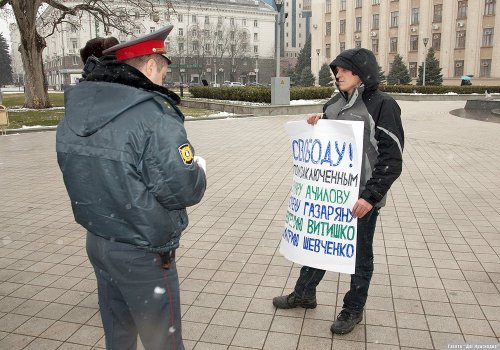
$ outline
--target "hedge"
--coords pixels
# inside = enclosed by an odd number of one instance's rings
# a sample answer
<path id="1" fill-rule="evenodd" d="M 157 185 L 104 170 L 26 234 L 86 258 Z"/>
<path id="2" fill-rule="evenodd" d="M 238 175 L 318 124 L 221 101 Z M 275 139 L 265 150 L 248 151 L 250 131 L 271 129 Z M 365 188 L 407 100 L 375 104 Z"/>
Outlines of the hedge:
<path id="1" fill-rule="evenodd" d="M 271 87 L 248 87 L 193 87 L 188 90 L 194 98 L 200 98 L 254 102 L 267 103 L 271 102 Z M 500 93 L 500 86 L 427 86 L 405 85 L 381 85 L 380 90 L 391 93 L 411 93 L 434 94 L 456 93 L 459 94 L 484 94 L 486 90 L 490 93 Z M 290 99 L 295 100 L 302 99 L 306 100 L 323 99 L 327 99 L 331 97 L 335 91 L 333 87 L 291 87 L 290 92 Z"/>

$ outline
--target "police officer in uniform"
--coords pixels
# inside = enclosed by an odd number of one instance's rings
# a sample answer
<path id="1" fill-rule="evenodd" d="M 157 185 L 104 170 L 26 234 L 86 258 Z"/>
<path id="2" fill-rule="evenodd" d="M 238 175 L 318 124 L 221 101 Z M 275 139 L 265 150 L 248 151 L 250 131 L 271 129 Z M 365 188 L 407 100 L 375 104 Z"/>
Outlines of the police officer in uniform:
<path id="1" fill-rule="evenodd" d="M 166 56 L 165 39 L 174 26 L 168 26 L 158 31 L 134 40 L 114 46 L 104 51 L 104 55 L 115 55 L 116 60 L 89 59 L 86 69 L 88 73 L 83 81 L 65 91 L 66 115 L 57 128 L 56 144 L 58 161 L 71 202 L 75 220 L 87 230 L 87 251 L 97 278 L 99 302 L 107 349 L 125 350 L 136 349 L 138 333 L 146 350 L 184 349 L 182 340 L 179 283 L 175 263 L 175 253 L 182 232 L 188 225 L 186 207 L 200 203 L 206 188 L 205 161 L 196 155 L 187 137 L 183 124 L 184 116 L 177 106 L 180 100 L 177 95 L 162 86 L 170 59 Z"/>

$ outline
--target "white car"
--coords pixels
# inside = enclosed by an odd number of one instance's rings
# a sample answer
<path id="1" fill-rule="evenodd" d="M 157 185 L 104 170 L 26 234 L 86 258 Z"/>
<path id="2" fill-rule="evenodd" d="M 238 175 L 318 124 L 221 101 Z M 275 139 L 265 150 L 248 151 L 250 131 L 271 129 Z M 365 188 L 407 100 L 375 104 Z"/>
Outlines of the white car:
<path id="1" fill-rule="evenodd" d="M 245 87 L 243 86 L 245 85 L 240 82 L 231 82 L 226 86 L 233 87 Z"/>

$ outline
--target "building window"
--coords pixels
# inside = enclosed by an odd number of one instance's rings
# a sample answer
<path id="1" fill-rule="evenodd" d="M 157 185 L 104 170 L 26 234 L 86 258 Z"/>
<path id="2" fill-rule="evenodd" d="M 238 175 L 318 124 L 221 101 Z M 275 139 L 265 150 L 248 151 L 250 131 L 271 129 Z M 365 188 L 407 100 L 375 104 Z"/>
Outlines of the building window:
<path id="1" fill-rule="evenodd" d="M 192 15 L 192 23 L 196 23 L 197 21 L 197 16 L 196 15 Z"/>
<path id="2" fill-rule="evenodd" d="M 379 29 L 379 14 L 373 14 L 372 19 L 372 29 Z"/>
<path id="3" fill-rule="evenodd" d="M 326 29 L 325 31 L 327 36 L 331 35 L 331 22 L 326 22 Z"/>
<path id="4" fill-rule="evenodd" d="M 461 77 L 464 73 L 464 61 L 462 60 L 457 60 L 456 62 L 455 60 L 454 75 L 456 77 Z"/>
<path id="5" fill-rule="evenodd" d="M 485 77 L 489 78 L 491 75 L 491 59 L 483 59 L 481 60 L 480 69 L 480 77 Z"/>
<path id="6" fill-rule="evenodd" d="M 419 36 L 417 35 L 411 35 L 410 38 L 410 51 L 418 51 L 418 42 Z"/>
<path id="7" fill-rule="evenodd" d="M 243 19 L 242 20 L 242 25 L 245 26 L 247 25 L 247 22 L 245 18 Z"/>
<path id="8" fill-rule="evenodd" d="M 258 27 L 258 21 L 256 20 L 254 20 L 254 27 Z"/>
<path id="9" fill-rule="evenodd" d="M 178 36 L 183 36 L 183 28 L 179 28 L 178 31 Z"/>
<path id="10" fill-rule="evenodd" d="M 419 24 L 419 8 L 412 8 L 411 13 L 411 25 L 415 25 Z"/>
<path id="11" fill-rule="evenodd" d="M 441 37 L 441 33 L 434 33 L 432 37 L 432 48 L 436 51 L 440 51 Z"/>
<path id="12" fill-rule="evenodd" d="M 182 53 L 184 50 L 184 43 L 179 43 L 178 45 L 178 49 L 179 53 Z"/>
<path id="13" fill-rule="evenodd" d="M 326 44 L 325 47 L 326 48 L 325 52 L 325 56 L 329 58 L 331 57 L 331 49 L 330 44 Z"/>
<path id="14" fill-rule="evenodd" d="M 331 13 L 331 0 L 326 0 L 325 7 L 325 13 Z"/>
<path id="15" fill-rule="evenodd" d="M 234 41 L 235 37 L 235 33 L 236 32 L 232 31 L 230 33 L 230 40 L 233 41 Z"/>
<path id="16" fill-rule="evenodd" d="M 442 4 L 436 4 L 438 5 L 434 5 L 433 22 L 439 23 L 442 22 Z"/>
<path id="17" fill-rule="evenodd" d="M 495 15 L 495 6 L 496 0 L 485 0 L 485 6 L 484 15 L 489 16 Z"/>
<path id="18" fill-rule="evenodd" d="M 193 42 L 192 45 L 192 50 L 195 52 L 197 52 L 199 48 L 198 42 Z"/>
<path id="19" fill-rule="evenodd" d="M 361 41 L 355 41 L 355 48 L 361 48 Z"/>
<path id="20" fill-rule="evenodd" d="M 372 0 L 372 5 L 379 5 L 380 4 L 380 0 Z"/>
<path id="21" fill-rule="evenodd" d="M 456 43 L 455 48 L 465 48 L 466 32 L 464 31 L 457 31 L 456 34 Z"/>
<path id="22" fill-rule="evenodd" d="M 339 32 L 341 34 L 345 34 L 346 28 L 346 21 L 345 19 L 341 19 L 340 21 L 340 25 Z"/>
<path id="23" fill-rule="evenodd" d="M 340 11 L 345 11 L 346 9 L 346 0 L 340 0 Z"/>
<path id="24" fill-rule="evenodd" d="M 461 0 L 463 1 L 458 1 L 458 8 L 457 19 L 466 19 L 467 17 L 467 5 L 468 1 L 466 0 Z"/>
<path id="25" fill-rule="evenodd" d="M 206 53 L 210 52 L 210 44 L 208 43 L 206 44 L 205 45 L 205 52 L 208 52 Z"/>
<path id="26" fill-rule="evenodd" d="M 220 16 L 219 15 L 217 22 L 218 25 L 222 25 L 223 21 L 223 18 Z"/>
<path id="27" fill-rule="evenodd" d="M 79 57 L 77 56 L 72 56 L 73 64 L 74 65 L 78 65 L 79 63 Z"/>
<path id="28" fill-rule="evenodd" d="M 417 62 L 409 62 L 409 73 L 411 78 L 416 78 L 417 76 Z"/>
<path id="29" fill-rule="evenodd" d="M 206 24 L 210 24 L 209 16 L 205 16 L 205 20 L 204 23 Z"/>
<path id="30" fill-rule="evenodd" d="M 150 33 L 151 33 L 155 32 L 155 27 L 150 27 Z"/>
<path id="31" fill-rule="evenodd" d="M 391 12 L 391 23 L 390 21 L 391 27 L 398 27 L 399 11 L 393 11 L 395 12 Z"/>
<path id="32" fill-rule="evenodd" d="M 484 28 L 483 31 L 482 42 L 482 46 L 484 47 L 488 47 L 493 46 L 493 41 L 494 29 L 492 28 Z"/>
<path id="33" fill-rule="evenodd" d="M 256 45 L 254 45 L 254 54 L 257 54 L 258 52 L 258 46 Z"/>
<path id="34" fill-rule="evenodd" d="M 258 33 L 254 33 L 253 39 L 254 41 L 258 41 Z"/>
<path id="35" fill-rule="evenodd" d="M 235 24 L 234 18 L 230 18 L 230 25 L 232 26 L 236 25 Z"/>
<path id="36" fill-rule="evenodd" d="M 397 52 L 398 44 L 398 38 L 396 37 L 394 37 L 390 39 L 390 53 L 395 53 Z"/>
<path id="37" fill-rule="evenodd" d="M 345 42 L 340 42 L 340 52 L 346 51 L 345 50 Z"/>
<path id="38" fill-rule="evenodd" d="M 355 22 L 355 32 L 360 32 L 362 29 L 362 17 L 356 17 Z"/>
<path id="39" fill-rule="evenodd" d="M 183 21 L 183 15 L 182 14 L 178 14 L 177 16 L 179 24 L 180 23 L 184 22 Z"/>
<path id="40" fill-rule="evenodd" d="M 372 39 L 372 51 L 374 54 L 378 54 L 379 43 L 379 39 Z"/>
<path id="41" fill-rule="evenodd" d="M 361 8 L 362 6 L 362 0 L 355 0 L 355 8 Z"/>

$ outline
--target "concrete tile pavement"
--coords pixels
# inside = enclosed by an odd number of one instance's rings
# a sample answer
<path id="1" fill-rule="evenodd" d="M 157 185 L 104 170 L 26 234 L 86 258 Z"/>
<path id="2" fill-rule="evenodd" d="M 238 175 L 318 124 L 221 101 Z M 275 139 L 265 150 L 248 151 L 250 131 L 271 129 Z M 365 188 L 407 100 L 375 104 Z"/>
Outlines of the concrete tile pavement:
<path id="1" fill-rule="evenodd" d="M 288 140 L 283 128 L 284 122 L 305 116 L 251 118 L 187 122 L 188 134 L 198 153 L 207 159 L 209 186 L 203 202 L 190 209 L 190 226 L 183 236 L 178 256 L 185 344 L 187 349 L 367 349 L 447 349 L 449 343 L 498 344 L 500 335 L 500 125 L 455 117 L 448 111 L 463 107 L 464 102 L 401 102 L 406 136 L 404 174 L 394 185 L 386 207 L 382 210 L 375 238 L 376 267 L 363 322 L 349 335 L 331 336 L 329 327 L 338 312 L 349 283 L 348 276 L 328 272 L 318 289 L 318 309 L 274 310 L 270 298 L 291 291 L 300 269 L 280 256 L 278 249 L 291 178 Z M 105 348 L 98 309 L 95 279 L 85 251 L 85 233 L 74 221 L 56 162 L 53 132 L 0 136 L 0 349 L 96 349 Z"/>

